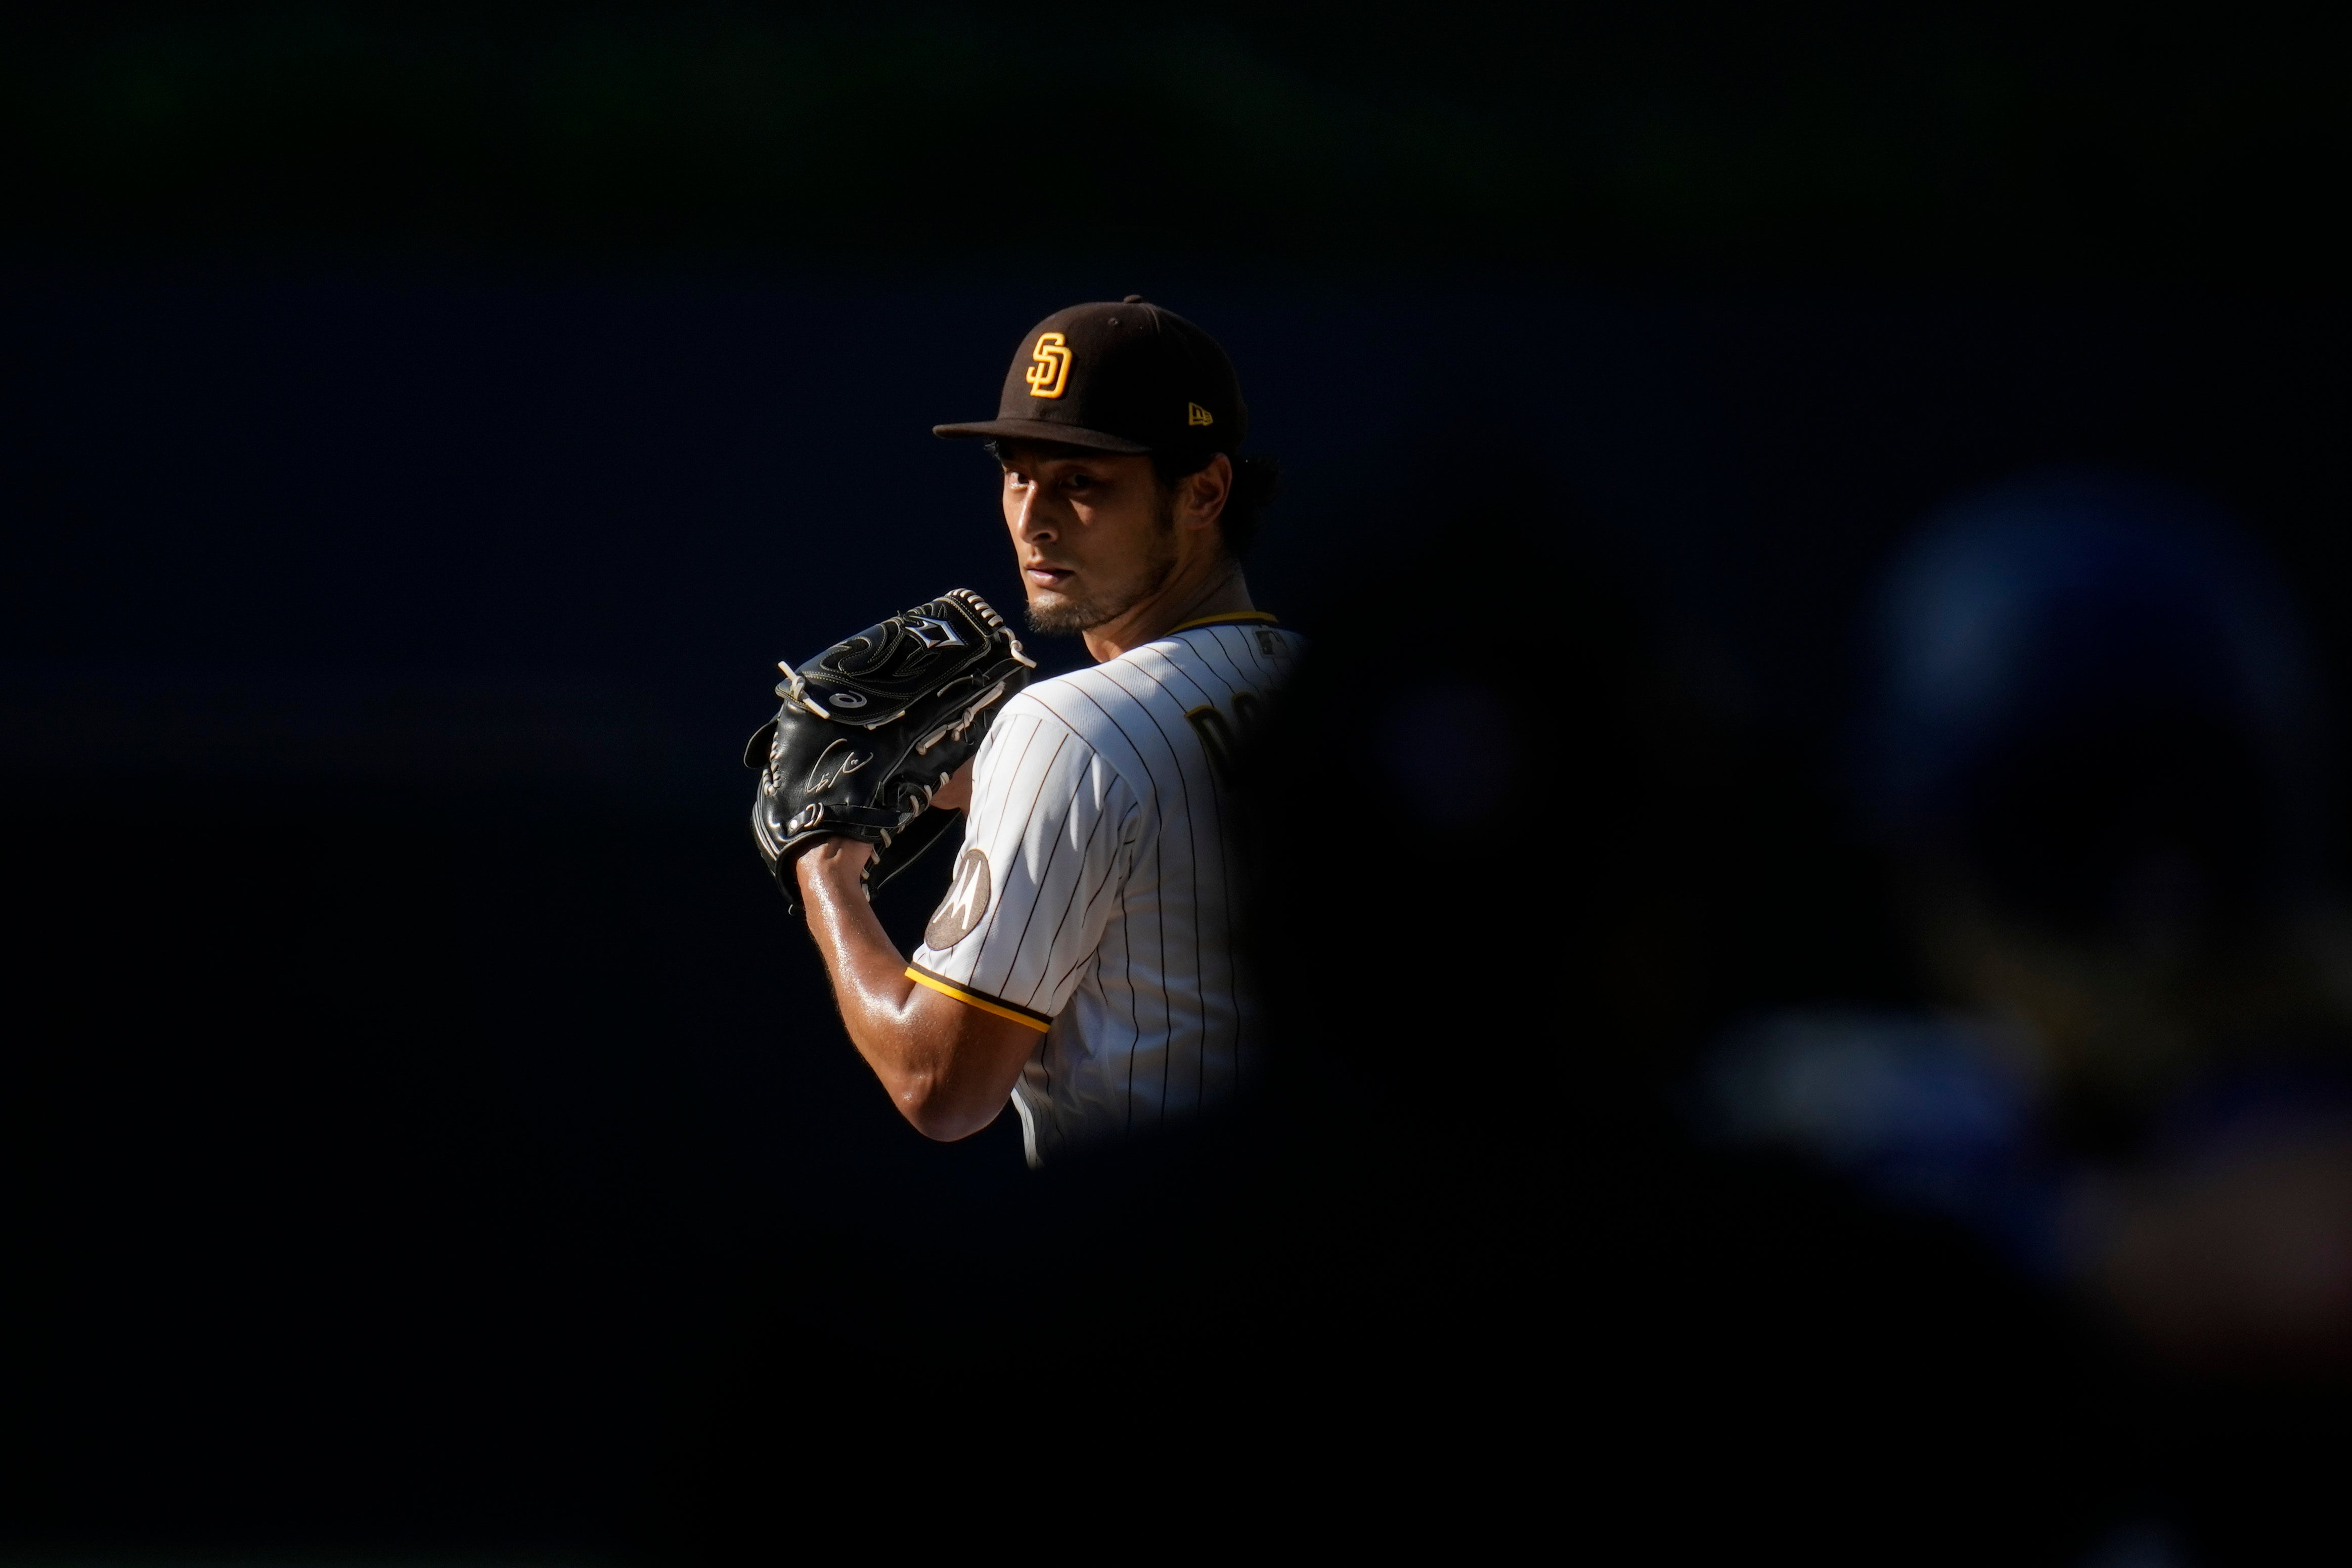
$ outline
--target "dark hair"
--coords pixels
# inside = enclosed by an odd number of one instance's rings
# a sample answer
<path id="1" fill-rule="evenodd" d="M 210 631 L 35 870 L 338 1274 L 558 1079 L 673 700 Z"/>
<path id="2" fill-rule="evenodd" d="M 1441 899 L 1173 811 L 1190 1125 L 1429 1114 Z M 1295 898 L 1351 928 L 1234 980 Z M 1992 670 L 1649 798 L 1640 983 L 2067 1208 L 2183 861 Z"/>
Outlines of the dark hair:
<path id="1" fill-rule="evenodd" d="M 1268 456 L 1236 457 L 1233 456 L 1234 480 L 1226 504 L 1219 520 L 1221 540 L 1226 551 L 1237 560 L 1245 557 L 1260 531 L 1263 509 L 1279 495 L 1282 473 L 1276 460 Z M 1193 449 L 1150 453 L 1158 482 L 1167 489 L 1208 465 L 1215 452 Z M 1005 460 L 1007 442 L 992 437 L 982 442 L 985 451 L 1001 464 Z"/>
<path id="2" fill-rule="evenodd" d="M 1261 528 L 1263 508 L 1279 495 L 1281 476 L 1278 462 L 1270 456 L 1232 456 L 1234 476 L 1230 493 L 1219 521 L 1222 542 L 1227 553 L 1237 560 L 1245 558 Z M 1154 452 L 1150 455 L 1160 485 L 1168 489 L 1207 466 L 1214 454 L 1194 451 Z"/>

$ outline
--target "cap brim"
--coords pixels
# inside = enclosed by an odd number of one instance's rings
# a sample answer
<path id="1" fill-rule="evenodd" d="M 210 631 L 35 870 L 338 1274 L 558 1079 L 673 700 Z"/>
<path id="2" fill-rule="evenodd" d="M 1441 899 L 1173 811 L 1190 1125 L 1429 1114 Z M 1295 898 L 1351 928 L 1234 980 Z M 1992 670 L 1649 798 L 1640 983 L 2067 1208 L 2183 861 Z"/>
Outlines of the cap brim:
<path id="1" fill-rule="evenodd" d="M 1152 450 L 1148 444 L 1119 436 L 1060 423 L 1036 419 L 1000 419 L 985 422 L 934 425 L 933 435 L 947 439 L 992 438 L 1057 444 L 1122 455 L 1143 455 Z"/>

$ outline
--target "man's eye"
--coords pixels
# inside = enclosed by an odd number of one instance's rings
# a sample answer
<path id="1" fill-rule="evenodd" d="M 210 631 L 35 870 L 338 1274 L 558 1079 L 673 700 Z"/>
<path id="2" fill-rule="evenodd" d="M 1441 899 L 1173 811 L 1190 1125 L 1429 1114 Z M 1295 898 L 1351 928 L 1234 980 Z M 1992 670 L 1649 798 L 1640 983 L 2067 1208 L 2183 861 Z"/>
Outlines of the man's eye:
<path id="1" fill-rule="evenodd" d="M 1065 481 L 1066 489 L 1078 490 L 1093 487 L 1095 481 L 1092 476 L 1082 473 L 1074 473 L 1066 477 Z"/>

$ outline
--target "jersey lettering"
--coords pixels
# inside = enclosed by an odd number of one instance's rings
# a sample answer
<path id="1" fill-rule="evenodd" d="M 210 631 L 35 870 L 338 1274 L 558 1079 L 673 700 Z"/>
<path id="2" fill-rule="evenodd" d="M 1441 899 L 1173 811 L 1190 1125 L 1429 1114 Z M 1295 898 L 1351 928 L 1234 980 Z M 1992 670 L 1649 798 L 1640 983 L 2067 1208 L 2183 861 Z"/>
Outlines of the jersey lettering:
<path id="1" fill-rule="evenodd" d="M 1187 710 L 1184 716 L 1200 737 L 1203 749 L 1218 779 L 1229 786 L 1233 783 L 1234 744 L 1231 728 L 1222 714 L 1211 705 Z"/>
<path id="2" fill-rule="evenodd" d="M 1219 781 L 1230 788 L 1234 781 L 1239 748 L 1234 727 L 1213 705 L 1205 705 L 1187 710 L 1184 716 L 1199 735 L 1204 751 Z M 1235 691 L 1231 699 L 1238 725 L 1240 741 L 1245 742 L 1255 728 L 1259 711 L 1259 698 L 1249 691 Z"/>

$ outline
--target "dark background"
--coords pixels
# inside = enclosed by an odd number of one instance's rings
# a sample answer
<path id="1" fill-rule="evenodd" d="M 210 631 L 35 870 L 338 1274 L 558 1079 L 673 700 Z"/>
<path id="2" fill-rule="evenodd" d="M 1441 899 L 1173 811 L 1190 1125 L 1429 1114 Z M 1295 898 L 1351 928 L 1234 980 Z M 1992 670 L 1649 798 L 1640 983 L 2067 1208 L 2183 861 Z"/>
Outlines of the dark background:
<path id="1" fill-rule="evenodd" d="M 1452 611 L 1540 617 L 1554 581 L 1606 582 L 1721 741 L 1704 753 L 1743 814 L 1688 895 L 1713 912 L 1706 977 L 1675 1007 L 1693 1038 L 1761 1006 L 1898 990 L 1834 821 L 1832 769 L 1859 596 L 1908 525 L 1953 491 L 2049 463 L 2116 463 L 2200 486 L 2232 506 L 2280 556 L 2347 687 L 2346 249 L 2334 220 L 2351 121 L 2341 56 L 2284 14 L 1665 6 L 1533 21 L 1470 7 L 1188 8 L 1180 16 L 653 6 L 285 6 L 100 10 L 0 31 L 8 210 L 0 264 L 0 775 L 11 834 L 0 1370 L 8 1537 L 77 1546 L 400 1543 L 608 1552 L 633 1536 L 698 1361 L 757 1279 L 856 1316 L 843 1255 L 950 1245 L 1026 1180 L 1010 1118 L 962 1145 L 929 1145 L 901 1124 L 840 1036 L 814 961 L 749 844 L 740 740 L 768 712 L 772 667 L 954 583 L 1013 600 L 985 462 L 925 431 L 984 410 L 1023 328 L 1068 301 L 1140 291 L 1216 332 L 1240 364 L 1260 450 L 1290 475 L 1251 581 L 1304 629 L 1391 617 L 1399 661 L 1423 659 L 1412 605 L 1349 599 L 1370 563 L 1403 563 Z M 1525 549 L 1452 521 L 1499 494 L 1528 511 Z M 945 856 L 885 897 L 905 932 L 935 898 Z"/>

